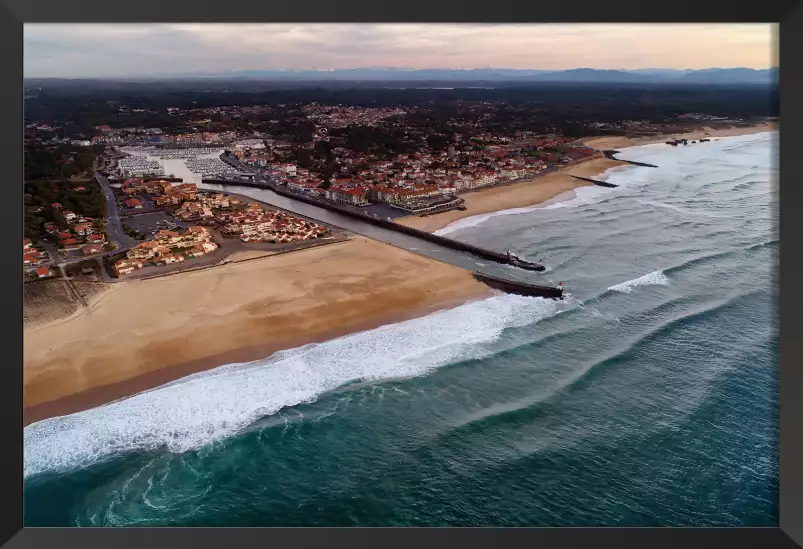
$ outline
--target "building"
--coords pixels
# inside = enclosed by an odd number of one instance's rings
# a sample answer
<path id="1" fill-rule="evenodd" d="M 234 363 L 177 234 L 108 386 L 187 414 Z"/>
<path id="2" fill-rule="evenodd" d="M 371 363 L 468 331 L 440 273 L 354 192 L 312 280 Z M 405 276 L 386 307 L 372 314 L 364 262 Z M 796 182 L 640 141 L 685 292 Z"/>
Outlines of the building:
<path id="1" fill-rule="evenodd" d="M 62 249 L 67 250 L 73 250 L 80 249 L 81 245 L 76 238 L 70 238 L 69 239 L 63 240 L 60 245 L 61 245 Z"/>
<path id="2" fill-rule="evenodd" d="M 24 239 L 23 244 L 23 249 L 26 250 L 31 248 L 33 243 L 32 240 L 28 239 Z"/>
<path id="3" fill-rule="evenodd" d="M 120 275 L 130 274 L 132 272 L 136 269 L 141 268 L 143 265 L 141 261 L 133 261 L 126 259 L 124 259 L 117 262 L 114 267 L 117 274 Z"/>
<path id="4" fill-rule="evenodd" d="M 92 223 L 79 223 L 74 226 L 75 232 L 79 235 L 85 236 L 90 234 L 94 232 L 94 229 Z"/>
<path id="5" fill-rule="evenodd" d="M 55 202 L 50 205 L 53 209 L 61 210 L 63 207 L 63 205 L 61 203 Z"/>
<path id="6" fill-rule="evenodd" d="M 339 189 L 328 192 L 328 198 L 338 203 L 353 206 L 367 206 L 371 204 L 366 199 L 366 192 L 361 188 L 353 188 L 351 189 Z"/>
<path id="7" fill-rule="evenodd" d="M 66 221 L 70 222 L 78 218 L 78 215 L 71 211 L 65 210 L 62 213 Z"/>
<path id="8" fill-rule="evenodd" d="M 106 242 L 105 235 L 102 233 L 98 234 L 89 234 L 86 239 L 88 243 L 95 244 L 102 244 Z"/>
<path id="9" fill-rule="evenodd" d="M 83 247 L 83 252 L 85 256 L 92 255 L 102 253 L 104 250 L 104 246 L 101 244 L 88 244 Z"/>
<path id="10" fill-rule="evenodd" d="M 49 267 L 42 267 L 36 269 L 36 274 L 39 279 L 47 278 L 52 276 L 52 274 Z"/>
<path id="11" fill-rule="evenodd" d="M 126 208 L 127 207 L 133 209 L 142 209 L 143 207 L 142 202 L 139 200 L 135 198 L 130 198 L 125 201 Z"/>

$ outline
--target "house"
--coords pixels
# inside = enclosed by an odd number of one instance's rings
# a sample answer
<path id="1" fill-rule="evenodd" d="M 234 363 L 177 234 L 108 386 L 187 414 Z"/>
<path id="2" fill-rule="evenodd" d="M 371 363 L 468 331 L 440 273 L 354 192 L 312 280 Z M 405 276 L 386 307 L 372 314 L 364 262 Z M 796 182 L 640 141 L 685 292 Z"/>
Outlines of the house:
<path id="1" fill-rule="evenodd" d="M 98 234 L 89 234 L 86 239 L 88 243 L 95 244 L 101 244 L 105 243 L 105 235 L 102 233 Z"/>
<path id="2" fill-rule="evenodd" d="M 52 275 L 49 267 L 42 267 L 36 269 L 36 274 L 39 279 L 51 277 Z"/>
<path id="3" fill-rule="evenodd" d="M 32 252 L 25 253 L 23 257 L 23 261 L 24 265 L 29 265 L 33 263 L 40 261 L 40 256 L 39 252 L 35 251 L 30 251 Z"/>
<path id="4" fill-rule="evenodd" d="M 83 251 L 84 255 L 92 255 L 104 252 L 104 246 L 101 244 L 88 244 L 84 246 Z"/>
<path id="5" fill-rule="evenodd" d="M 55 202 L 50 205 L 53 209 L 61 210 L 63 207 L 63 205 L 61 203 Z"/>
<path id="6" fill-rule="evenodd" d="M 125 203 L 126 207 L 134 209 L 142 209 L 143 207 L 142 202 L 139 200 L 135 198 L 130 198 L 125 201 Z"/>
<path id="7" fill-rule="evenodd" d="M 83 186 L 78 186 L 73 190 L 80 192 L 84 191 L 87 189 Z"/>
<path id="8" fill-rule="evenodd" d="M 205 255 L 206 254 L 206 250 L 201 246 L 195 246 L 189 250 L 186 254 L 186 257 L 201 257 Z"/>
<path id="9" fill-rule="evenodd" d="M 94 230 L 92 223 L 79 223 L 74 226 L 74 229 L 77 234 L 82 236 L 91 234 Z"/>
<path id="10" fill-rule="evenodd" d="M 72 238 L 72 237 L 71 233 L 67 232 L 59 232 L 58 235 L 57 235 L 60 240 L 64 240 Z"/>
<path id="11" fill-rule="evenodd" d="M 69 222 L 70 222 L 78 218 L 77 214 L 73 213 L 75 212 L 65 210 L 63 213 L 64 218 Z"/>
<path id="12" fill-rule="evenodd" d="M 132 261 L 128 259 L 121 259 L 115 263 L 114 268 L 118 275 L 122 275 L 129 274 L 135 270 L 135 269 L 142 268 L 143 264 L 141 261 Z"/>
<path id="13" fill-rule="evenodd" d="M 51 222 L 47 222 L 49 223 L 45 223 L 44 227 L 45 231 L 51 234 L 57 232 L 58 232 L 58 227 L 55 223 Z"/>
<path id="14" fill-rule="evenodd" d="M 24 239 L 23 244 L 23 249 L 26 250 L 31 248 L 33 243 L 32 240 L 28 239 Z"/>
<path id="15" fill-rule="evenodd" d="M 76 238 L 71 238 L 65 240 L 61 242 L 61 247 L 66 250 L 73 250 L 80 249 L 81 245 Z"/>

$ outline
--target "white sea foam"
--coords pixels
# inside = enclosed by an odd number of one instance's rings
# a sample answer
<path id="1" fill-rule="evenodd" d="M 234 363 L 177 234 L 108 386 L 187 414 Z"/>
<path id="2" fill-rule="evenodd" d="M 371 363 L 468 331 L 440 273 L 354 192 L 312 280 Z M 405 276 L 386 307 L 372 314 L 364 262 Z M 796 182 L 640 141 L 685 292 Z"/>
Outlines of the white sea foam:
<path id="1" fill-rule="evenodd" d="M 233 364 L 190 376 L 133 397 L 83 412 L 33 423 L 24 429 L 24 476 L 50 470 L 61 470 L 85 466 L 124 451 L 164 448 L 174 452 L 188 451 L 235 434 L 258 418 L 275 413 L 283 408 L 314 400 L 323 393 L 357 380 L 380 380 L 423 375 L 441 366 L 462 360 L 481 357 L 491 352 L 486 346 L 496 340 L 505 328 L 528 325 L 557 312 L 563 305 L 552 300 L 511 295 L 501 295 L 426 316 L 329 341 L 277 353 L 266 359 L 250 363 Z"/>
<path id="2" fill-rule="evenodd" d="M 630 293 L 634 287 L 649 285 L 669 285 L 669 280 L 662 271 L 658 270 L 635 279 L 626 281 L 608 288 L 609 291 L 615 291 L 625 293 Z"/>

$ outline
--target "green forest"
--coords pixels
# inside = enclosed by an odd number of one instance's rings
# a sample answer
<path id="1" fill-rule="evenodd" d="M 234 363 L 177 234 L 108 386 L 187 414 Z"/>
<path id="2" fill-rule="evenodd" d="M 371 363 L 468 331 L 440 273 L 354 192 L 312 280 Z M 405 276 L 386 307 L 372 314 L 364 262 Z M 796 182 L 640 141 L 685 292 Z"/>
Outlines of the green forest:
<path id="1" fill-rule="evenodd" d="M 71 211 L 79 215 L 100 219 L 105 216 L 105 197 L 98 183 L 94 180 L 87 182 L 63 181 L 40 181 L 25 182 L 24 189 L 25 216 L 24 221 L 24 237 L 36 240 L 45 237 L 44 224 L 48 222 L 55 222 L 60 228 L 65 229 L 69 226 L 59 209 L 55 209 L 50 205 L 57 202 L 63 205 L 63 210 Z M 75 190 L 81 187 L 85 190 Z"/>
<path id="2" fill-rule="evenodd" d="M 26 146 L 24 156 L 24 172 L 25 180 L 66 179 L 84 173 L 91 177 L 93 163 L 97 155 L 102 151 L 102 147 L 78 147 L 64 144 L 60 145 L 52 145 L 34 144 Z"/>

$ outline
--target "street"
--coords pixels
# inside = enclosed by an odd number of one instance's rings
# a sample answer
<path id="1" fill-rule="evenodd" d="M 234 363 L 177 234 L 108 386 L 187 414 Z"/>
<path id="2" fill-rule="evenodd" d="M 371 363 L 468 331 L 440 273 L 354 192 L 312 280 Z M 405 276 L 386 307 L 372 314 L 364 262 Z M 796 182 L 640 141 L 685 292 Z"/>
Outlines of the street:
<path id="1" fill-rule="evenodd" d="M 95 176 L 103 191 L 106 197 L 107 203 L 107 233 L 109 241 L 116 242 L 123 248 L 131 248 L 137 243 L 124 232 L 120 221 L 116 198 L 114 192 L 107 179 L 97 171 Z"/>

